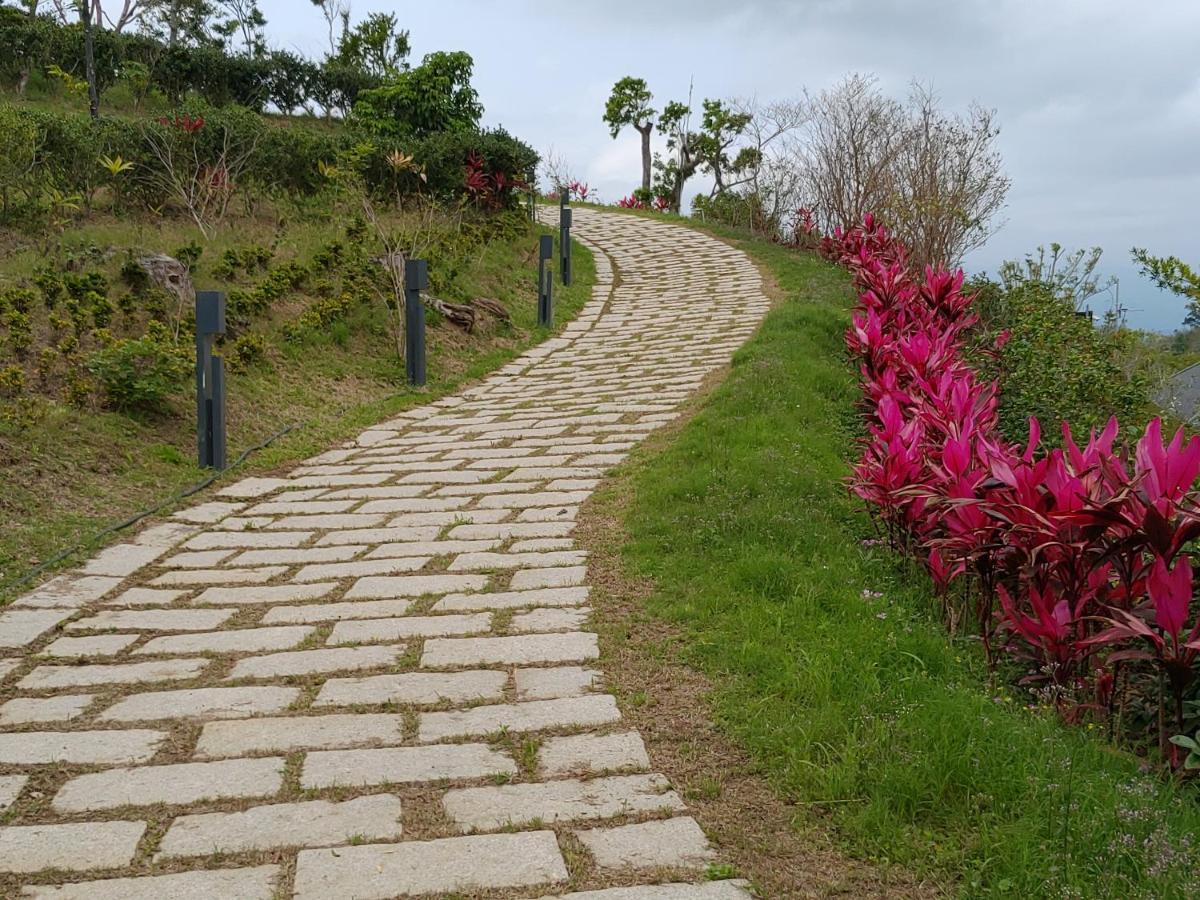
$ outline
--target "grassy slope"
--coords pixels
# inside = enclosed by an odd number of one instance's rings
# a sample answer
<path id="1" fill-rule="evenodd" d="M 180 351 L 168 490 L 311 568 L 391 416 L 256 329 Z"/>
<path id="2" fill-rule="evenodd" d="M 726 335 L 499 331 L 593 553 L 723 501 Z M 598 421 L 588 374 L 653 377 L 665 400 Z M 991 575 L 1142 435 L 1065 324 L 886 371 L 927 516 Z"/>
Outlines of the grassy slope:
<path id="1" fill-rule="evenodd" d="M 597 501 L 615 505 L 621 493 L 630 492 L 626 565 L 658 586 L 649 608 L 683 627 L 690 637 L 690 658 L 717 683 L 715 714 L 788 798 L 828 817 L 852 853 L 959 880 L 965 895 L 1125 897 L 1180 897 L 1196 893 L 1196 855 L 1181 848 L 1200 827 L 1200 810 L 1191 791 L 1175 791 L 1139 774 L 1138 762 L 986 688 L 986 675 L 976 648 L 948 640 L 936 618 L 925 578 L 863 541 L 873 536 L 870 524 L 841 484 L 852 449 L 856 387 L 841 341 L 852 299 L 845 275 L 816 258 L 749 240 L 741 245 L 774 274 L 784 297 L 756 338 L 737 354 L 730 376 L 705 402 L 699 414 L 663 452 L 638 457 Z"/>
<path id="2" fill-rule="evenodd" d="M 433 325 L 429 332 L 429 385 L 424 392 L 411 391 L 403 383 L 403 365 L 396 361 L 377 310 L 358 310 L 355 320 L 301 345 L 285 342 L 281 330 L 311 298 L 293 296 L 275 318 L 252 329 L 269 337 L 271 365 L 228 375 L 230 458 L 289 424 L 304 426 L 250 459 L 236 474 L 266 471 L 308 456 L 380 419 L 453 390 L 493 370 L 548 334 L 536 326 L 536 238 L 531 233 L 513 242 L 493 241 L 466 260 L 446 298 L 492 297 L 504 303 L 513 315 L 512 327 L 484 327 L 469 337 L 449 324 Z M 195 467 L 194 420 L 187 396 L 180 396 L 175 416 L 143 420 L 100 410 L 79 410 L 59 403 L 41 423 L 25 429 L 0 426 L 0 603 L 20 591 L 5 584 L 45 559 L 198 481 L 204 475 Z M 213 282 L 204 274 L 226 248 L 278 240 L 275 263 L 296 259 L 305 263 L 317 247 L 339 235 L 331 224 L 299 223 L 277 235 L 272 224 L 242 222 L 207 244 L 196 283 L 203 289 Z M 143 248 L 170 251 L 197 236 L 187 223 L 167 219 L 150 225 L 99 220 L 72 231 L 68 244 Z M 556 320 L 561 327 L 589 298 L 594 271 L 590 254 L 575 243 L 575 284 L 555 290 Z M 39 261 L 39 248 L 18 242 L 4 248 L 0 287 L 17 282 Z M 107 266 L 115 270 L 123 258 L 118 254 Z"/>

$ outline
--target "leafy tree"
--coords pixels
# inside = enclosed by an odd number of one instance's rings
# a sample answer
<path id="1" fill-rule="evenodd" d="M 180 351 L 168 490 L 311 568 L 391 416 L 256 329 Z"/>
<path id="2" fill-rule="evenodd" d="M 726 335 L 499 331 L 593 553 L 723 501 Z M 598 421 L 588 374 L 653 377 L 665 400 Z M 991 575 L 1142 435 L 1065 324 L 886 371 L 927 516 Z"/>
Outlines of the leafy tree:
<path id="1" fill-rule="evenodd" d="M 297 108 L 306 106 L 312 93 L 312 86 L 319 77 L 319 70 L 315 63 L 286 51 L 272 51 L 267 58 L 269 62 L 265 78 L 266 98 L 272 103 L 286 116 Z"/>
<path id="2" fill-rule="evenodd" d="M 1157 287 L 1188 299 L 1188 312 L 1185 323 L 1190 326 L 1200 326 L 1200 273 L 1175 256 L 1163 257 L 1152 257 L 1146 249 L 1134 248 L 1131 252 L 1134 261 L 1138 263 L 1141 274 L 1149 278 Z"/>
<path id="3" fill-rule="evenodd" d="M 259 56 L 265 49 L 265 28 L 267 21 L 256 0 L 216 0 L 217 7 L 227 18 L 214 24 L 214 32 L 231 41 L 235 36 L 240 37 L 243 53 L 248 56 Z"/>
<path id="4" fill-rule="evenodd" d="M 0 59 L 0 73 L 15 82 L 18 94 L 24 94 L 33 71 L 46 60 L 55 36 L 55 29 L 50 19 L 36 14 L 35 0 L 28 0 L 29 4 L 23 13 L 11 7 L 0 7 L 0 45 L 6 52 Z"/>
<path id="5" fill-rule="evenodd" d="M 761 153 L 754 147 L 743 147 L 734 151 L 734 146 L 744 133 L 752 117 L 750 113 L 736 110 L 722 101 L 706 99 L 703 103 L 703 114 L 700 134 L 695 139 L 696 152 L 700 159 L 702 168 L 714 177 L 713 195 L 721 193 L 733 185 L 726 183 L 730 176 L 737 177 L 750 170 L 761 161 Z"/>
<path id="6" fill-rule="evenodd" d="M 391 78 L 408 67 L 406 61 L 410 51 L 409 31 L 397 29 L 398 22 L 394 14 L 372 13 L 354 27 L 344 30 L 339 41 L 337 54 L 333 58 L 338 64 L 361 72 L 376 79 Z"/>
<path id="7" fill-rule="evenodd" d="M 642 178 L 642 191 L 649 193 L 651 186 L 652 157 L 651 152 L 651 135 L 655 125 L 654 119 L 655 111 L 651 106 L 652 96 L 644 79 L 627 76 L 615 83 L 602 120 L 609 125 L 612 138 L 616 139 L 623 127 L 632 126 L 641 136 Z"/>
<path id="8" fill-rule="evenodd" d="M 354 118 L 379 135 L 397 138 L 418 138 L 437 132 L 476 128 L 483 111 L 470 80 L 473 69 L 473 59 L 465 51 L 437 52 L 426 55 L 421 65 L 410 70 L 399 72 L 387 83 L 379 87 L 361 92 L 354 106 Z"/>
<path id="9" fill-rule="evenodd" d="M 212 24 L 217 11 L 210 0 L 154 0 L 143 16 L 142 24 L 145 31 L 160 40 L 169 48 L 180 46 L 204 46 L 213 44 Z"/>
<path id="10" fill-rule="evenodd" d="M 690 130 L 691 111 L 690 104 L 673 101 L 665 106 L 659 118 L 659 128 L 667 134 L 667 147 L 675 156 L 665 161 L 659 158 L 654 161 L 658 176 L 658 185 L 655 193 L 668 197 L 670 211 L 678 214 L 681 208 L 683 189 L 686 181 L 694 175 L 701 163 L 697 141 L 698 135 Z"/>
<path id="11" fill-rule="evenodd" d="M 726 176 L 740 174 L 753 166 L 762 156 L 753 148 L 745 148 L 731 155 L 732 148 L 752 118 L 749 113 L 737 111 L 722 101 L 706 99 L 704 103 L 700 131 L 691 131 L 691 105 L 673 101 L 665 106 L 659 118 L 659 128 L 667 133 L 667 148 L 676 155 L 668 161 L 658 160 L 659 186 L 656 193 L 668 197 L 671 212 L 680 213 L 684 184 L 700 169 L 712 175 L 716 183 L 713 194 L 727 190 Z"/>

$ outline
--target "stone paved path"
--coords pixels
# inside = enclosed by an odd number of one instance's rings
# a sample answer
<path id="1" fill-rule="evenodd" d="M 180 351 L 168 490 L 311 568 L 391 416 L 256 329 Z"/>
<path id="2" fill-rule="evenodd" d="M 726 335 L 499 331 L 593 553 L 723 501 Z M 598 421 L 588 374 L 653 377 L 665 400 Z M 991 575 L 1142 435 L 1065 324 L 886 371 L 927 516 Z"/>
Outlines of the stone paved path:
<path id="1" fill-rule="evenodd" d="M 704 880 L 705 868 L 720 858 L 606 692 L 589 620 L 587 554 L 571 538 L 579 507 L 606 472 L 650 432 L 677 417 L 680 405 L 754 330 L 767 306 L 756 271 L 742 254 L 679 225 L 578 209 L 575 232 L 596 254 L 599 277 L 593 299 L 574 323 L 475 387 L 389 420 L 281 478 L 246 478 L 219 495 L 98 554 L 78 571 L 55 578 L 0 613 L 0 830 L 0 896 L 110 900 L 149 898 L 356 900 L 414 895 L 615 900 L 731 900 L 748 896 L 741 882 Z"/>

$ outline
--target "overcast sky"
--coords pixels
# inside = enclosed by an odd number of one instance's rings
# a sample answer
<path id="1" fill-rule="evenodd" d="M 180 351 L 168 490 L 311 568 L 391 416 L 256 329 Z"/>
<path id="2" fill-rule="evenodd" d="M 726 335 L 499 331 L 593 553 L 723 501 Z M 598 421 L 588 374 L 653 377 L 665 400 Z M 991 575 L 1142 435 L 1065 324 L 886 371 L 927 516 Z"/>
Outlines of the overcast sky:
<path id="1" fill-rule="evenodd" d="M 465 50 L 473 56 L 486 125 L 502 125 L 544 153 L 551 148 L 611 203 L 640 183 L 638 137 L 632 131 L 613 141 L 600 117 L 613 81 L 628 74 L 646 78 L 658 103 L 684 98 L 693 77 L 696 96 L 784 98 L 831 85 L 850 72 L 874 73 L 886 91 L 902 97 L 913 79 L 931 83 L 947 108 L 960 110 L 973 100 L 997 110 L 1002 131 L 998 142 L 1013 183 L 1002 229 L 966 262 L 968 270 L 995 270 L 998 263 L 1055 240 L 1070 247 L 1099 245 L 1105 249 L 1104 270 L 1121 278 L 1121 296 L 1135 325 L 1169 331 L 1182 322 L 1184 303 L 1141 280 L 1128 258 L 1131 245 L 1200 263 L 1200 43 L 1200 0 L 1155 0 L 1139 3 L 1092 0 L 611 0 L 602 2 L 489 2 L 352 0 L 355 20 L 374 10 L 393 11 L 411 34 L 414 61 L 432 50 Z M 270 44 L 318 56 L 327 48 L 324 22 L 309 0 L 262 0 Z"/>

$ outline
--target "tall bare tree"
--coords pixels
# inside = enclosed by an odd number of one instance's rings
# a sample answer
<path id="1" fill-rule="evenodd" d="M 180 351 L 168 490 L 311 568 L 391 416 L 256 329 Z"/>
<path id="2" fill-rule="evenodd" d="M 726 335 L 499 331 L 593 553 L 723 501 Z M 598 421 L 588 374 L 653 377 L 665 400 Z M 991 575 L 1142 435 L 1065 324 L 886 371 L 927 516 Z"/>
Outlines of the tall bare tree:
<path id="1" fill-rule="evenodd" d="M 326 22 L 329 46 L 329 57 L 337 56 L 341 38 L 337 30 L 340 24 L 340 35 L 345 35 L 349 29 L 349 21 L 351 13 L 351 5 L 350 0 L 311 0 L 314 6 L 319 8 Z"/>
<path id="2" fill-rule="evenodd" d="M 84 49 L 86 78 L 88 89 L 90 115 L 92 119 L 97 119 L 99 115 L 99 97 L 95 64 L 94 41 L 94 26 L 96 8 L 86 0 L 79 0 L 77 6 L 84 33 Z"/>
<path id="3" fill-rule="evenodd" d="M 931 90 L 915 84 L 905 104 L 884 95 L 871 76 L 851 75 L 834 88 L 809 98 L 809 118 L 800 155 L 805 201 L 823 227 L 852 228 L 868 212 L 880 215 L 909 246 L 914 263 L 956 266 L 966 254 L 982 245 L 995 230 L 1010 184 L 995 144 L 999 131 L 994 112 L 973 104 L 964 116 L 943 112 Z"/>
<path id="4" fill-rule="evenodd" d="M 730 107 L 749 118 L 741 136 L 744 144 L 752 153 L 754 162 L 730 187 L 749 193 L 760 206 L 764 222 L 781 226 L 793 216 L 803 201 L 800 134 L 810 117 L 809 105 L 799 98 L 763 103 L 756 99 L 736 98 L 729 102 Z"/>
<path id="5" fill-rule="evenodd" d="M 959 264 L 966 254 L 983 245 L 999 225 L 997 219 L 1011 183 L 994 144 L 999 132 L 994 111 L 972 104 L 964 117 L 940 111 L 935 94 L 925 86 L 914 85 L 909 102 L 905 134 L 893 163 L 893 189 L 889 201 L 879 209 L 889 223 L 904 237 L 916 262 L 950 267 Z"/>
<path id="6" fill-rule="evenodd" d="M 113 31 L 120 32 L 139 21 L 141 17 L 152 4 L 151 0 L 120 0 L 119 4 L 114 1 L 111 5 L 111 12 L 105 10 L 105 0 L 87 0 L 92 27 L 107 27 Z M 79 14 L 80 0 L 49 0 L 48 5 L 61 24 L 69 24 Z M 45 0 L 25 0 L 25 6 L 31 13 L 35 13 Z"/>
<path id="7" fill-rule="evenodd" d="M 809 115 L 804 144 L 800 154 L 807 204 L 822 227 L 847 229 L 862 221 L 864 214 L 883 210 L 893 195 L 893 166 L 904 142 L 907 125 L 903 105 L 881 94 L 874 77 L 852 74 L 835 87 L 808 97 Z"/>
<path id="8" fill-rule="evenodd" d="M 169 48 L 181 45 L 194 46 L 207 45 L 213 42 L 212 27 L 216 10 L 211 0 L 148 0 L 141 22 L 147 32 L 163 41 Z"/>

